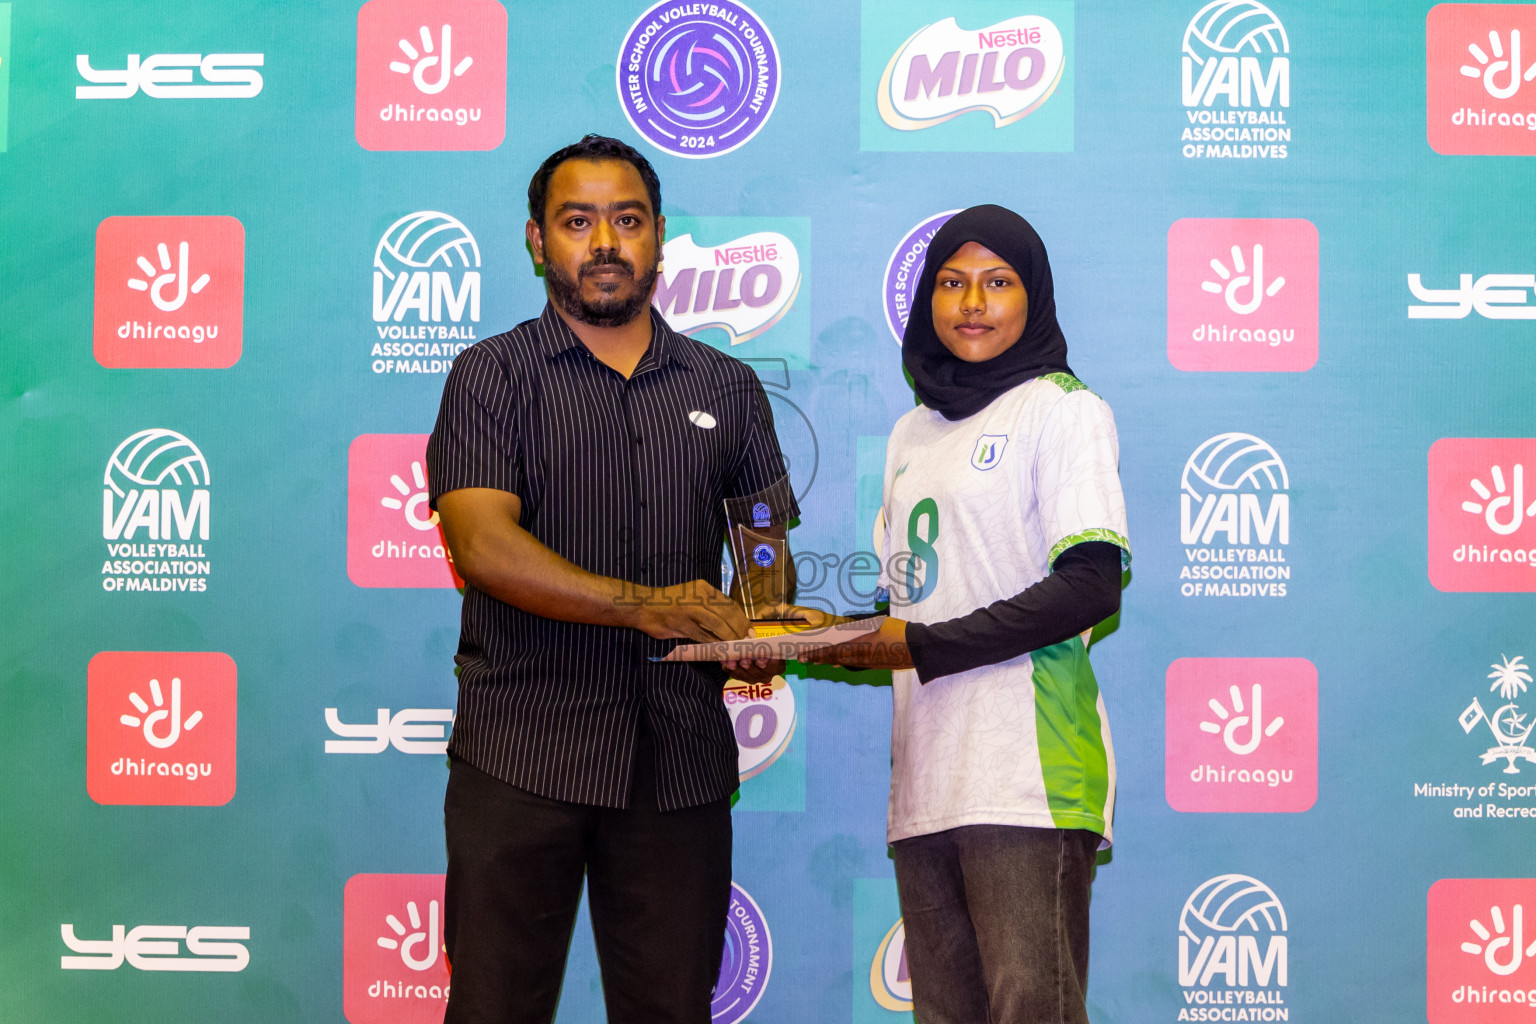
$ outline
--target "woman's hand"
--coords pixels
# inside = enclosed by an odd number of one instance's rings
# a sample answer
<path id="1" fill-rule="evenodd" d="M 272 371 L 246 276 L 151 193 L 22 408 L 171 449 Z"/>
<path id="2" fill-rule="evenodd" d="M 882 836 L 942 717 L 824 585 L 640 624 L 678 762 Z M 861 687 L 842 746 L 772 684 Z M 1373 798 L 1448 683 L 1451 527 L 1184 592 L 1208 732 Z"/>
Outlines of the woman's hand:
<path id="1" fill-rule="evenodd" d="M 910 669 L 914 668 L 906 641 L 906 621 L 888 616 L 877 632 L 870 636 L 806 653 L 800 659 L 807 663 L 838 665 L 858 669 Z"/>

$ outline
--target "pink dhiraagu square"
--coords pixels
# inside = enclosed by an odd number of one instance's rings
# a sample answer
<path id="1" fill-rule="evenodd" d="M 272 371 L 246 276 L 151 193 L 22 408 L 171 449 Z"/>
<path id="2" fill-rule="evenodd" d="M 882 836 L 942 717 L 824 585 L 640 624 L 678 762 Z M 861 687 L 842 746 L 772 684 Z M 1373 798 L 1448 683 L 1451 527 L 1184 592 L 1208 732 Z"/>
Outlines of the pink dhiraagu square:
<path id="1" fill-rule="evenodd" d="M 357 874 L 348 879 L 344 889 L 343 1010 L 349 1024 L 439 1024 L 443 1021 L 451 978 L 443 938 L 444 874 Z"/>
<path id="2" fill-rule="evenodd" d="M 1433 7 L 1426 18 L 1426 84 L 1427 138 L 1432 150 L 1445 155 L 1536 155 L 1536 18 L 1536 6 L 1525 4 L 1445 4 Z"/>
<path id="3" fill-rule="evenodd" d="M 349 577 L 357 586 L 391 588 L 460 587 L 464 585 L 449 559 L 436 512 L 429 507 L 425 454 L 429 434 L 371 434 L 358 436 L 349 448 L 348 492 L 347 563 Z"/>
<path id="4" fill-rule="evenodd" d="M 227 804 L 235 794 L 237 725 L 236 664 L 228 654 L 213 652 L 142 652 L 108 651 L 95 654 L 87 668 L 86 778 L 88 793 L 96 803 L 110 805 L 190 805 L 213 806 Z"/>
<path id="5" fill-rule="evenodd" d="M 1318 355 L 1319 234 L 1312 223 L 1303 219 L 1185 219 L 1175 222 L 1168 232 L 1167 301 L 1168 358 L 1175 367 L 1188 371 L 1306 371 L 1316 363 Z"/>
<path id="6" fill-rule="evenodd" d="M 1303 658 L 1180 658 L 1171 664 L 1166 675 L 1166 797 L 1171 807 L 1182 812 L 1301 812 L 1312 808 L 1317 796 L 1318 678 L 1314 664 Z"/>
<path id="7" fill-rule="evenodd" d="M 1426 1011 L 1428 1024 L 1524 1024 L 1533 1018 L 1536 987 L 1536 878 L 1506 879 L 1440 879 L 1430 887 L 1427 902 Z"/>
<path id="8" fill-rule="evenodd" d="M 1536 438 L 1441 438 L 1431 446 L 1428 459 L 1428 570 L 1431 583 L 1442 592 L 1536 592 Z"/>
<path id="9" fill-rule="evenodd" d="M 491 150 L 502 144 L 506 123 L 507 17 L 505 8 L 494 0 L 368 0 L 358 13 L 355 132 L 359 145 L 368 150 Z"/>
<path id="10" fill-rule="evenodd" d="M 94 294 L 94 355 L 107 368 L 226 368 L 238 362 L 242 352 L 245 233 L 241 221 L 229 216 L 113 216 L 102 221 L 97 230 Z"/>

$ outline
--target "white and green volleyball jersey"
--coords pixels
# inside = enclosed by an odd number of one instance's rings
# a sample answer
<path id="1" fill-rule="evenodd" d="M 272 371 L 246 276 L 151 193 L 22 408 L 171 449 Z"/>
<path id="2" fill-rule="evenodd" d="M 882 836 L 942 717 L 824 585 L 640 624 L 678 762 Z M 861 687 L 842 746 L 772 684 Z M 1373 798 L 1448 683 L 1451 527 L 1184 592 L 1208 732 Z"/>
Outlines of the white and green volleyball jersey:
<path id="1" fill-rule="evenodd" d="M 1057 372 L 1014 387 L 972 417 L 953 422 L 922 406 L 899 419 L 888 443 L 883 508 L 882 584 L 891 592 L 891 614 L 918 623 L 939 623 L 1015 595 L 1047 576 L 1054 558 L 1074 543 L 1095 540 L 1117 544 L 1129 562 L 1125 507 L 1118 475 L 1118 439 L 1111 409 L 1073 376 Z M 974 823 L 1088 829 L 1110 841 L 1115 785 L 1113 750 L 1104 706 L 1081 636 L 1052 647 L 920 684 L 915 671 L 894 672 L 893 764 L 888 829 L 890 841 Z"/>

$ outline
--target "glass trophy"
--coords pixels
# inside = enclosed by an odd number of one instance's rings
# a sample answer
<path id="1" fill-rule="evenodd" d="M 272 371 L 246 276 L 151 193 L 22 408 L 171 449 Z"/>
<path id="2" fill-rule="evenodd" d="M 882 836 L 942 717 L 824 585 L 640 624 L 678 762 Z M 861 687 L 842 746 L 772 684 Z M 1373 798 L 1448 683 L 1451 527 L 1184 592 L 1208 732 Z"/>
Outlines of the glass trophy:
<path id="1" fill-rule="evenodd" d="M 769 487 L 752 495 L 725 499 L 728 545 L 734 571 L 735 589 L 747 615 L 754 625 L 773 626 L 802 620 L 802 613 L 789 604 L 789 590 L 787 528 L 791 504 L 788 476 Z"/>

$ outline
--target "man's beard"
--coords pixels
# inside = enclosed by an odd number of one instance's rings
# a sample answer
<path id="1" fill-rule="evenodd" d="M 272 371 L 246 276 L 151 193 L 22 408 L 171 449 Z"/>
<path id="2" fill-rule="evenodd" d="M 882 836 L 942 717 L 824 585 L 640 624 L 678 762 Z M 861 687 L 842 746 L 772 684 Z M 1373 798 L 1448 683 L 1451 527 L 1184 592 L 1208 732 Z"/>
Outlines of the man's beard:
<path id="1" fill-rule="evenodd" d="M 545 262 L 545 282 L 551 297 L 563 311 L 581 323 L 599 327 L 620 327 L 633 321 L 647 307 L 657 277 L 659 261 L 654 261 L 642 276 L 636 277 L 633 264 L 614 253 L 605 253 L 596 256 L 582 264 L 576 280 L 564 275 L 563 270 L 553 262 Z M 605 295 L 592 303 L 582 300 L 580 279 L 598 267 L 611 265 L 623 268 L 634 283 L 633 291 L 627 299 Z"/>

